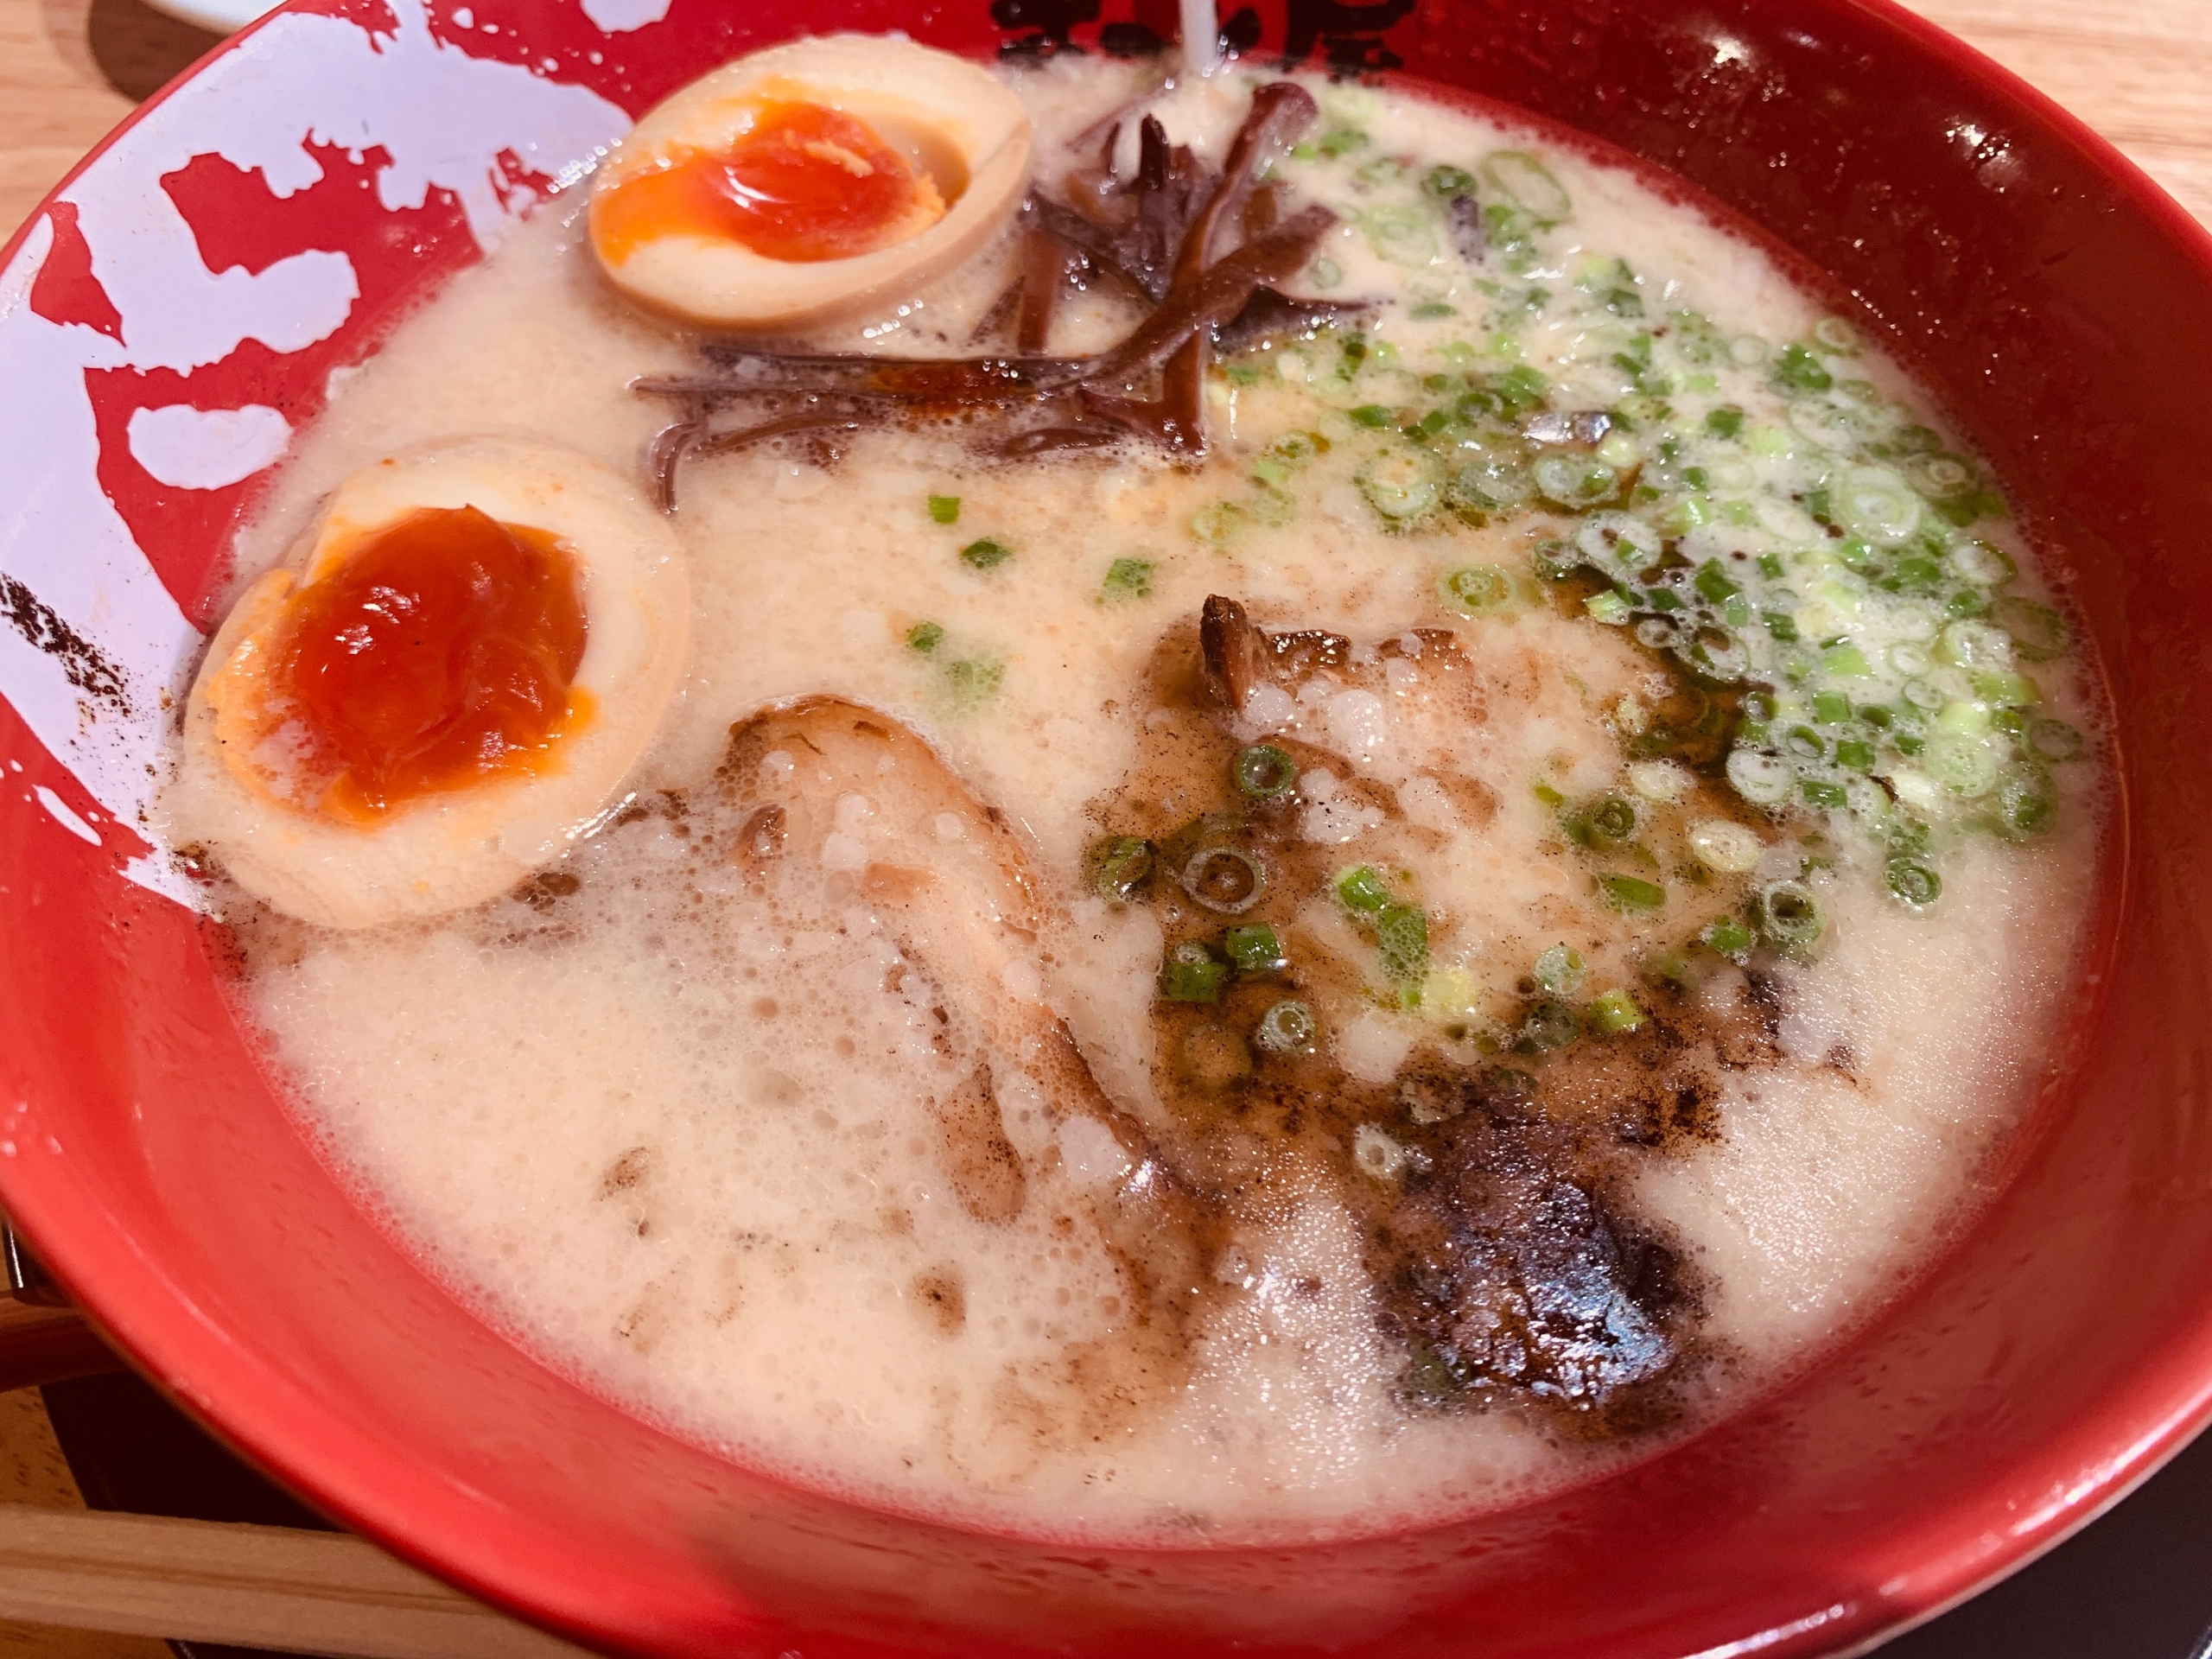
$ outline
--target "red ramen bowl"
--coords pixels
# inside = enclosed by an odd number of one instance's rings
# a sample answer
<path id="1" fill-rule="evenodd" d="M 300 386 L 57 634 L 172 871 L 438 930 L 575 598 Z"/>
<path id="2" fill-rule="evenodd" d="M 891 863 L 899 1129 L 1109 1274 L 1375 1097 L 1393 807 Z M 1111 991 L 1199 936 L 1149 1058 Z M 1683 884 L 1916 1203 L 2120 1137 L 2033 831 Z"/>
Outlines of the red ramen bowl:
<path id="1" fill-rule="evenodd" d="M 2074 592 L 2108 674 L 2123 785 L 2086 988 L 1999 1195 L 1909 1294 L 1821 1363 L 1738 1416 L 1592 1483 L 1496 1513 L 1366 1541 L 1268 1549 L 1067 1548 L 899 1516 L 766 1478 L 632 1417 L 531 1358 L 441 1289 L 317 1159 L 258 1065 L 188 894 L 142 826 L 179 667 L 195 653 L 232 526 L 341 368 L 655 100 L 711 63 L 802 30 L 901 29 L 961 52 L 1132 49 L 1172 32 L 1173 6 L 1128 0 L 294 0 L 149 105 L 62 186 L 9 246 L 0 282 L 0 1199 L 123 1351 L 225 1437 L 332 1515 L 474 1591 L 583 1642 L 619 1652 L 849 1659 L 888 1654 L 1556 1656 L 1802 1655 L 1860 1646 L 1965 1594 L 2078 1527 L 2144 1477 L 2212 1412 L 2212 595 L 2203 575 L 2212 513 L 2212 243 L 2108 145 L 1973 53 L 1880 0 L 1262 1 L 1224 25 L 1248 58 L 1408 72 L 1514 105 L 1672 168 L 1847 289 L 1978 438 Z"/>

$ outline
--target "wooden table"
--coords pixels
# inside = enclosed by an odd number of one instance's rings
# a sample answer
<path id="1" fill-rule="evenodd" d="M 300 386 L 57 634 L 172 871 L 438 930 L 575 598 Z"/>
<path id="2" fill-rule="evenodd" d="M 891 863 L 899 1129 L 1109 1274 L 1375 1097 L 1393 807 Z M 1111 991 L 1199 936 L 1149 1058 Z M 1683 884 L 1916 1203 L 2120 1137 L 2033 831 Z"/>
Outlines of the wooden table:
<path id="1" fill-rule="evenodd" d="M 1981 48 L 2103 132 L 2201 219 L 2212 223 L 2212 0 L 1906 0 L 1919 12 Z M 216 37 L 160 16 L 137 0 L 0 0 L 0 233 L 19 223 L 73 162 L 142 99 L 216 43 Z M 65 1509 L 82 1507 L 34 1391 L 0 1394 L 0 1501 Z M 0 1655 L 10 1659 L 162 1659 L 167 1649 L 154 1642 L 0 1623 Z"/>

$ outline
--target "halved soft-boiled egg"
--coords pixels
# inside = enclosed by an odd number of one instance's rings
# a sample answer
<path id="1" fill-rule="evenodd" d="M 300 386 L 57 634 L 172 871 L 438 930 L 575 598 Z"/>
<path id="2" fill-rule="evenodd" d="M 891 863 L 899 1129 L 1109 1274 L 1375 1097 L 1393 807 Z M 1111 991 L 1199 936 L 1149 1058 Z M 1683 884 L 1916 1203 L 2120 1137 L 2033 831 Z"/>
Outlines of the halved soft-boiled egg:
<path id="1" fill-rule="evenodd" d="M 1031 124 L 1017 97 L 979 66 L 906 40 L 841 34 L 779 47 L 738 60 L 687 86 L 649 112 L 598 168 L 588 217 L 592 246 L 611 280 L 631 297 L 655 309 L 713 327 L 766 329 L 814 321 L 915 289 L 975 252 L 1010 216 L 1027 180 Z"/>
<path id="2" fill-rule="evenodd" d="M 591 458 L 548 445 L 480 436 L 412 448 L 360 470 L 340 485 L 283 564 L 252 583 L 214 636 L 186 707 L 182 761 L 168 812 L 174 837 L 206 843 L 242 887 L 283 912 L 322 925 L 352 929 L 464 908 L 491 898 L 554 859 L 607 808 L 656 730 L 683 667 L 689 624 L 688 573 L 674 535 L 631 483 Z"/>

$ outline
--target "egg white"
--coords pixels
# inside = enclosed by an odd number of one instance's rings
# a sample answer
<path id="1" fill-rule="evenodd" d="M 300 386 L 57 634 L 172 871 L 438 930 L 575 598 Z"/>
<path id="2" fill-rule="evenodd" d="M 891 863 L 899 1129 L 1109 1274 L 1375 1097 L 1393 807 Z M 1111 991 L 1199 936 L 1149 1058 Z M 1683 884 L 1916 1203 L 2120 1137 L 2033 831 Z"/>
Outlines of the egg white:
<path id="1" fill-rule="evenodd" d="M 690 615 L 688 571 L 677 538 L 638 490 L 603 463 L 554 446 L 499 437 L 471 437 L 405 450 L 353 474 L 335 491 L 286 560 L 249 588 L 215 635 L 188 697 L 179 774 L 167 802 L 172 840 L 205 844 L 243 888 L 289 915 L 325 926 L 353 930 L 462 909 L 496 896 L 553 860 L 604 812 L 655 732 L 684 666 Z M 238 753 L 266 696 L 272 635 L 288 595 L 337 569 L 365 535 L 424 509 L 474 507 L 498 521 L 551 533 L 575 558 L 588 632 L 573 689 L 589 694 L 591 712 L 535 770 L 415 799 L 364 825 L 330 821 L 286 803 L 270 785 L 270 756 Z"/>
<path id="2" fill-rule="evenodd" d="M 816 263 L 769 258 L 731 240 L 690 233 L 645 240 L 619 262 L 599 257 L 609 280 L 638 303 L 690 322 L 732 329 L 779 328 L 839 315 L 917 288 L 965 259 L 999 230 L 1014 209 L 1027 179 L 1031 124 L 1018 99 L 983 68 L 957 57 L 904 40 L 848 33 L 796 42 L 741 58 L 688 85 L 648 112 L 600 165 L 594 181 L 594 200 L 685 151 L 727 152 L 750 126 L 756 99 L 808 101 L 852 114 L 936 180 L 948 206 L 944 216 L 908 239 L 861 255 Z"/>

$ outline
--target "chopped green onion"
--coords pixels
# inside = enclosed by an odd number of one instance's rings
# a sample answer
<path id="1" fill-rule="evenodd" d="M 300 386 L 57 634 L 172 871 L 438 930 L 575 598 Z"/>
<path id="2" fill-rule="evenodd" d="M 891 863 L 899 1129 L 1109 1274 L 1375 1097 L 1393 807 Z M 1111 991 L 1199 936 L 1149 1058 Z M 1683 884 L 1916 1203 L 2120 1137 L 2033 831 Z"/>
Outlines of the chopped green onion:
<path id="1" fill-rule="evenodd" d="M 1551 454 L 1537 462 L 1534 474 L 1538 490 L 1548 499 L 1562 506 L 1579 510 L 1598 505 L 1616 497 L 1621 490 L 1618 472 L 1611 464 L 1598 457 L 1569 454 Z"/>
<path id="2" fill-rule="evenodd" d="M 1825 809 L 1842 809 L 1847 804 L 1847 793 L 1843 785 L 1821 779 L 1808 779 L 1802 781 L 1800 790 L 1803 799 L 1809 804 Z"/>
<path id="3" fill-rule="evenodd" d="M 960 511 L 961 497 L 931 494 L 926 498 L 927 511 L 930 518 L 936 523 L 941 524 L 950 524 L 957 521 Z"/>
<path id="4" fill-rule="evenodd" d="M 1524 363 L 1501 372 L 1491 380 L 1490 388 L 1516 411 L 1531 407 L 1542 401 L 1550 384 L 1541 372 Z"/>
<path id="5" fill-rule="evenodd" d="M 1785 346 L 1777 364 L 1776 378 L 1784 389 L 1796 392 L 1820 392 L 1827 391 L 1833 383 L 1831 375 L 1806 347 L 1794 342 Z"/>
<path id="6" fill-rule="evenodd" d="M 1940 689 L 1926 679 L 1914 678 L 1906 681 L 1900 690 L 1901 699 L 1905 705 L 1923 714 L 1936 712 L 1945 706 L 1947 699 Z"/>
<path id="7" fill-rule="evenodd" d="M 1473 175 L 1456 166 L 1443 164 L 1432 168 L 1424 181 L 1425 187 L 1433 195 L 1447 200 L 1470 194 L 1477 185 Z"/>
<path id="8" fill-rule="evenodd" d="M 1872 770 L 1878 756 L 1873 744 L 1859 740 L 1843 740 L 1837 744 L 1834 757 L 1838 765 L 1854 771 L 1867 772 Z"/>
<path id="9" fill-rule="evenodd" d="M 1176 946 L 1163 963 L 1158 983 L 1159 993 L 1166 1001 L 1183 1003 L 1210 1003 L 1218 1001 L 1230 976 L 1229 965 L 1215 958 L 1203 944 L 1187 943 Z"/>
<path id="10" fill-rule="evenodd" d="M 1572 212 L 1571 198 L 1543 163 L 1534 156 L 1521 150 L 1498 150 L 1483 159 L 1479 170 L 1485 180 L 1540 225 L 1548 226 L 1565 220 Z"/>
<path id="11" fill-rule="evenodd" d="M 1273 926 L 1262 923 L 1229 928 L 1224 936 L 1224 950 L 1240 973 L 1254 975 L 1279 971 L 1288 966 L 1288 957 Z"/>
<path id="12" fill-rule="evenodd" d="M 1780 948 L 1802 949 L 1815 941 L 1826 927 L 1825 917 L 1813 893 L 1801 882 L 1786 880 L 1774 883 L 1759 893 L 1753 901 L 1753 918 L 1760 932 Z"/>
<path id="13" fill-rule="evenodd" d="M 1926 854 L 1931 839 L 1927 823 L 1909 816 L 1895 815 L 1882 826 L 1882 833 L 1897 856 L 1913 856 Z"/>
<path id="14" fill-rule="evenodd" d="M 1955 734 L 1980 737 L 1993 728 L 1992 706 L 1977 700 L 1955 700 L 1945 703 L 1937 716 L 1936 724 L 1941 731 Z"/>
<path id="15" fill-rule="evenodd" d="M 904 640 L 909 648 L 923 655 L 933 653 L 943 642 L 945 632 L 941 625 L 933 621 L 924 621 L 913 625 L 907 632 Z"/>
<path id="16" fill-rule="evenodd" d="M 1394 522 L 1414 518 L 1434 507 L 1443 491 L 1442 464 L 1431 453 L 1393 447 L 1376 454 L 1359 469 L 1355 480 L 1368 502 L 1386 518 Z"/>
<path id="17" fill-rule="evenodd" d="M 1637 825 L 1637 814 L 1632 803 L 1620 797 L 1607 797 L 1593 805 L 1583 817 L 1583 822 L 1596 837 L 1610 841 L 1624 841 L 1635 834 Z"/>
<path id="18" fill-rule="evenodd" d="M 1700 821 L 1690 827 L 1688 838 L 1693 855 L 1709 868 L 1725 874 L 1742 873 L 1754 868 L 1764 850 L 1764 843 L 1757 834 L 1743 825 L 1724 819 L 1714 818 Z"/>
<path id="19" fill-rule="evenodd" d="M 1893 563 L 1887 576 L 1880 579 L 1878 585 L 1889 591 L 1920 594 L 1930 593 L 1941 584 L 1942 569 L 1934 558 L 1924 555 L 1907 554 L 1899 556 Z"/>
<path id="20" fill-rule="evenodd" d="M 1966 588 L 1953 593 L 1945 599 L 1943 608 L 1946 615 L 1961 619 L 1976 617 L 1985 613 L 1988 607 L 1986 597 L 1976 589 Z"/>
<path id="21" fill-rule="evenodd" d="M 1453 477 L 1449 492 L 1450 499 L 1457 505 L 1487 512 L 1501 511 L 1521 505 L 1533 493 L 1535 486 L 1524 467 L 1503 455 L 1489 455 L 1463 467 Z"/>
<path id="22" fill-rule="evenodd" d="M 1232 771 L 1236 785 L 1244 794 L 1263 800 L 1274 800 L 1288 791 L 1297 779 L 1296 764 L 1288 753 L 1271 745 L 1257 745 L 1243 750 L 1234 760 Z"/>
<path id="23" fill-rule="evenodd" d="M 1644 1023 L 1645 1014 L 1626 989 L 1616 988 L 1604 993 L 1592 1001 L 1587 1011 L 1587 1021 L 1592 1029 L 1603 1035 L 1618 1035 L 1635 1031 Z"/>
<path id="24" fill-rule="evenodd" d="M 1995 587 L 2011 580 L 2017 573 L 2017 566 L 2009 555 L 1990 543 L 1976 540 L 1963 540 L 1949 554 L 1950 566 L 1961 579 L 1979 586 Z"/>
<path id="25" fill-rule="evenodd" d="M 1609 511 L 1592 516 L 1575 534 L 1574 547 L 1586 559 L 1610 574 L 1636 577 L 1662 557 L 1664 542 L 1653 528 L 1630 514 Z"/>
<path id="26" fill-rule="evenodd" d="M 2011 666 L 2012 640 L 2003 630 L 1988 623 L 1962 619 L 1946 625 L 1938 639 L 1936 653 L 1941 660 L 1958 666 L 1968 668 L 2007 669 Z"/>
<path id="27" fill-rule="evenodd" d="M 2006 776 L 1996 796 L 1998 819 L 2005 833 L 2018 839 L 2046 834 L 2056 823 L 2056 804 L 2051 791 L 2050 779 L 2039 768 L 2024 765 L 2015 768 Z"/>
<path id="28" fill-rule="evenodd" d="M 1366 404 L 1348 410 L 1349 418 L 1357 424 L 1367 428 L 1378 429 L 1389 428 L 1396 423 L 1395 412 L 1389 407 L 1379 404 Z"/>
<path id="29" fill-rule="evenodd" d="M 1592 621 L 1602 621 L 1613 628 L 1626 623 L 1632 611 L 1627 599 L 1608 589 L 1605 593 L 1594 593 L 1581 603 L 1581 608 L 1591 613 Z"/>
<path id="30" fill-rule="evenodd" d="M 1117 836 L 1103 838 L 1089 849 L 1085 861 L 1089 884 L 1100 896 L 1115 902 L 1127 902 L 1147 882 L 1154 868 L 1154 853 L 1150 842 L 1136 837 Z"/>
<path id="31" fill-rule="evenodd" d="M 1857 336 L 1851 326 L 1840 317 L 1826 317 L 1815 325 L 1813 334 L 1815 340 L 1833 352 L 1846 354 L 1854 353 L 1857 348 Z"/>
<path id="32" fill-rule="evenodd" d="M 1870 677 L 1873 670 L 1863 653 L 1855 645 L 1845 644 L 1829 647 L 1821 653 L 1821 667 L 1826 673 L 1839 678 Z"/>
<path id="33" fill-rule="evenodd" d="M 987 701 L 999 691 L 1004 677 L 1004 664 L 987 658 L 966 658 L 944 664 L 945 681 L 955 699 L 962 707 L 971 708 Z"/>
<path id="34" fill-rule="evenodd" d="M 1977 699 L 1984 702 L 2009 709 L 2032 706 L 2042 702 L 2039 688 L 2028 677 L 2012 671 L 1974 671 L 1968 677 Z"/>
<path id="35" fill-rule="evenodd" d="M 1510 577 L 1500 566 L 1466 566 L 1451 571 L 1442 579 L 1442 590 L 1447 601 L 1470 613 L 1495 608 L 1505 603 L 1512 595 Z"/>
<path id="36" fill-rule="evenodd" d="M 1816 760 L 1823 758 L 1826 753 L 1826 744 L 1821 734 L 1808 726 L 1800 725 L 1790 728 L 1784 736 L 1784 746 L 1790 753 L 1802 760 Z"/>
<path id="37" fill-rule="evenodd" d="M 1265 868 L 1252 854 L 1226 843 L 1205 846 L 1192 855 L 1182 874 L 1180 884 L 1195 903 L 1218 914 L 1240 915 L 1258 903 L 1266 888 Z"/>
<path id="38" fill-rule="evenodd" d="M 1714 919 L 1700 933 L 1700 941 L 1718 954 L 1740 963 L 1747 959 L 1756 942 L 1756 937 L 1750 928 L 1736 918 L 1724 915 Z"/>
<path id="39" fill-rule="evenodd" d="M 972 542 L 960 550 L 960 558 L 971 568 L 979 570 L 993 569 L 1013 556 L 1012 550 L 995 540 L 986 537 Z"/>
<path id="40" fill-rule="evenodd" d="M 1979 472 L 1973 465 L 1957 455 L 1940 452 L 1916 456 L 1905 465 L 1905 472 L 1916 488 L 1936 501 L 1951 501 L 1972 494 L 1979 486 Z"/>
<path id="41" fill-rule="evenodd" d="M 1679 800 L 1691 787 L 1693 780 L 1688 771 L 1675 762 L 1665 760 L 1632 762 L 1625 771 L 1632 791 L 1648 800 L 1662 803 Z"/>
<path id="42" fill-rule="evenodd" d="M 1921 501 L 1902 476 L 1885 467 L 1847 467 L 1830 486 L 1831 503 L 1838 522 L 1847 532 L 1880 547 L 1894 547 L 1908 540 L 1920 524 Z"/>
<path id="43" fill-rule="evenodd" d="M 2070 629 L 2065 617 L 2052 607 L 2020 596 L 2008 595 L 1998 600 L 1991 609 L 1993 620 L 2009 635 L 2018 655 L 2032 662 L 2050 661 L 2065 654 L 2070 644 Z"/>
<path id="44" fill-rule="evenodd" d="M 1103 596 L 1110 600 L 1137 599 L 1149 595 L 1155 564 L 1151 561 L 1122 556 L 1111 563 L 1101 585 Z"/>
<path id="45" fill-rule="evenodd" d="M 1730 754 L 1726 767 L 1728 780 L 1742 798 L 1757 804 L 1774 805 L 1786 798 L 1795 781 L 1795 770 L 1779 756 L 1739 747 Z"/>
<path id="46" fill-rule="evenodd" d="M 1929 769 L 1952 793 L 1969 799 L 1983 796 L 1997 785 L 2000 769 L 1999 759 L 1987 737 L 1972 734 L 1947 731 L 1938 733 L 1929 743 L 1924 758 Z"/>
<path id="47" fill-rule="evenodd" d="M 1371 867 L 1363 866 L 1343 872 L 1336 880 L 1336 890 L 1339 899 L 1349 909 L 1363 915 L 1373 915 L 1382 911 L 1391 900 L 1390 892 L 1380 874 Z"/>
<path id="48" fill-rule="evenodd" d="M 1925 861 L 1908 857 L 1891 858 L 1886 868 L 1886 881 L 1889 890 L 1899 900 L 1915 910 L 1933 903 L 1942 892 L 1942 880 L 1937 872 Z"/>
<path id="49" fill-rule="evenodd" d="M 1532 968 L 1531 978 L 1541 988 L 1555 995 L 1570 995 L 1580 987 L 1586 970 L 1584 959 L 1578 951 L 1562 943 L 1550 947 L 1538 956 Z"/>
<path id="50" fill-rule="evenodd" d="M 1191 521 L 1192 533 L 1199 540 L 1215 546 L 1225 546 L 1250 522 L 1249 516 L 1236 503 L 1224 501 L 1209 504 L 1194 513 Z"/>
<path id="51" fill-rule="evenodd" d="M 1271 1006 L 1262 1017 L 1255 1033 L 1255 1039 L 1263 1050 L 1278 1054 L 1308 1052 L 1314 1045 L 1319 1027 L 1311 1010 L 1303 1002 L 1286 1000 Z"/>
<path id="52" fill-rule="evenodd" d="M 2040 758 L 2052 761 L 2063 761 L 2075 759 L 2082 752 L 2083 740 L 2081 733 L 2068 723 L 2056 719 L 2038 719 L 2028 729 L 2029 747 Z"/>
<path id="53" fill-rule="evenodd" d="M 1619 469 L 1627 469 L 1637 466 L 1643 458 L 1642 446 L 1624 431 L 1616 429 L 1599 445 L 1596 454 L 1600 460 Z"/>
<path id="54" fill-rule="evenodd" d="M 1541 1052 L 1554 1052 L 1571 1046 L 1582 1034 L 1581 1022 L 1573 1006 L 1554 997 L 1537 1001 L 1526 1016 L 1519 1036 L 1522 1046 Z"/>
<path id="55" fill-rule="evenodd" d="M 1707 430 L 1724 439 L 1735 438 L 1742 429 L 1745 414 L 1740 407 L 1730 404 L 1715 408 L 1707 413 L 1705 422 Z"/>
<path id="56" fill-rule="evenodd" d="M 1742 592 L 1740 586 L 1728 577 L 1717 560 L 1708 559 L 1698 568 L 1694 584 L 1697 592 L 1713 604 L 1722 604 Z"/>
<path id="57" fill-rule="evenodd" d="M 1385 976 L 1395 985 L 1417 984 L 1427 973 L 1428 953 L 1427 914 L 1420 906 L 1395 901 L 1382 907 L 1374 919 Z"/>
<path id="58" fill-rule="evenodd" d="M 1653 911 L 1664 906 L 1665 891 L 1661 886 L 1638 877 L 1619 874 L 1606 874 L 1598 877 L 1598 886 L 1607 903 L 1616 909 L 1626 912 Z"/>

